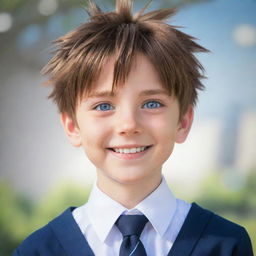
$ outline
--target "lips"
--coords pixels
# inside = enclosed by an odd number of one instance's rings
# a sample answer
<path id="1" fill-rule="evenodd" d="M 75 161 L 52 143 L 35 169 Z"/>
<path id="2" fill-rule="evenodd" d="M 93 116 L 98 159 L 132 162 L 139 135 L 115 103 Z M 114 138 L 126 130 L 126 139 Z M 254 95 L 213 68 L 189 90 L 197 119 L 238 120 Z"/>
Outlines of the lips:
<path id="1" fill-rule="evenodd" d="M 107 148 L 110 150 L 116 153 L 123 154 L 134 154 L 143 152 L 150 148 L 153 145 L 148 145 L 150 146 L 123 146 L 115 147 Z"/>
<path id="2" fill-rule="evenodd" d="M 128 145 L 130 146 L 123 146 L 107 148 L 111 154 L 112 155 L 117 158 L 122 160 L 127 161 L 143 159 L 143 158 L 147 153 L 153 145 L 145 146 L 137 146 L 139 145 L 132 146 Z"/>

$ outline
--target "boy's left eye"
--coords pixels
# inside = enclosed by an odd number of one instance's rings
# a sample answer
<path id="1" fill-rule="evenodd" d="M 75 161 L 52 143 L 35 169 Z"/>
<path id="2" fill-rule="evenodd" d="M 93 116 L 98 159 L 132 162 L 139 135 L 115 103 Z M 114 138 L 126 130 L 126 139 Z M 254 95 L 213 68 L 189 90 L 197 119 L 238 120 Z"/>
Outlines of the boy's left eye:
<path id="1" fill-rule="evenodd" d="M 144 108 L 153 109 L 158 108 L 163 106 L 163 104 L 157 101 L 152 101 L 154 100 L 150 101 L 149 101 L 144 104 L 143 104 L 142 108 Z"/>

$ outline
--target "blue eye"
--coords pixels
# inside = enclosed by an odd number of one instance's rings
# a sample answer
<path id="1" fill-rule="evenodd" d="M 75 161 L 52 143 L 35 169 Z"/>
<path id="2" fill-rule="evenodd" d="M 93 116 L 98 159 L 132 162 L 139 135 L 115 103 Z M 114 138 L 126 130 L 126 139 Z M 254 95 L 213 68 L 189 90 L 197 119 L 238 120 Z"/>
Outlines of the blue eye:
<path id="1" fill-rule="evenodd" d="M 115 108 L 108 103 L 102 103 L 98 105 L 93 109 L 100 111 L 107 111 L 112 110 Z"/>
<path id="2" fill-rule="evenodd" d="M 156 101 L 148 101 L 148 102 L 144 104 L 142 108 L 144 108 L 153 109 L 158 108 L 163 106 L 164 105 Z"/>

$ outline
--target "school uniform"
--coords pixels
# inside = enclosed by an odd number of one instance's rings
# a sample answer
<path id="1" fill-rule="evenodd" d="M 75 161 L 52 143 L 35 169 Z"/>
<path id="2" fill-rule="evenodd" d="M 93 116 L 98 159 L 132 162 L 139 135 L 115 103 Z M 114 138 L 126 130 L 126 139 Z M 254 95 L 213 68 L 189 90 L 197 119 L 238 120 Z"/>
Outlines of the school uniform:
<path id="1" fill-rule="evenodd" d="M 133 209 L 129 210 L 113 200 L 101 191 L 94 185 L 88 201 L 85 205 L 77 208 L 71 207 L 64 212 L 48 224 L 31 235 L 14 251 L 13 256 L 34 256 L 38 255 L 47 256 L 110 256 L 119 255 L 119 249 L 122 242 L 122 236 L 115 223 L 120 215 L 133 215 L 142 214 L 147 217 L 148 222 L 142 232 L 140 239 L 144 246 L 148 256 L 229 256 L 253 256 L 252 248 L 249 236 L 244 228 L 225 219 L 209 211 L 202 208 L 195 203 L 189 204 L 181 200 L 175 198 L 163 178 L 161 183 L 155 191 L 154 191 Z"/>

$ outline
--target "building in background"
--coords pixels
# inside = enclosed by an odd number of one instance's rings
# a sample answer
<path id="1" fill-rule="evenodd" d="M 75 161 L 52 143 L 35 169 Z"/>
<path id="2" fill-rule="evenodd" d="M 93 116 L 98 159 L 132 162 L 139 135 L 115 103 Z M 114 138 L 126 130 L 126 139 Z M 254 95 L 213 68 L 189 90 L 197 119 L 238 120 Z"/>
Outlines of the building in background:
<path id="1" fill-rule="evenodd" d="M 241 113 L 240 120 L 238 128 L 237 145 L 236 155 L 234 164 L 238 170 L 239 170 L 246 173 L 250 171 L 254 168 L 255 171 L 256 167 L 256 110 L 254 109 L 248 109 Z"/>

